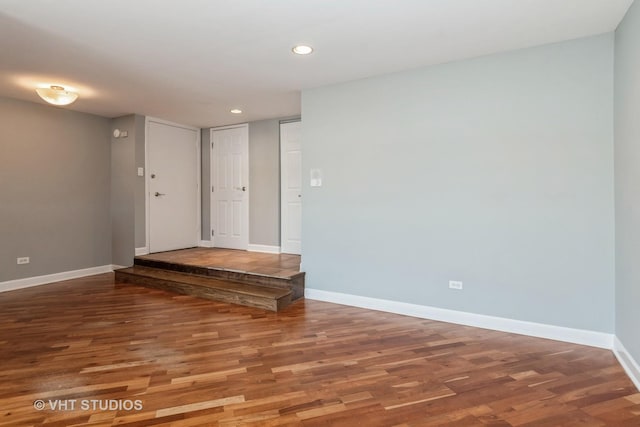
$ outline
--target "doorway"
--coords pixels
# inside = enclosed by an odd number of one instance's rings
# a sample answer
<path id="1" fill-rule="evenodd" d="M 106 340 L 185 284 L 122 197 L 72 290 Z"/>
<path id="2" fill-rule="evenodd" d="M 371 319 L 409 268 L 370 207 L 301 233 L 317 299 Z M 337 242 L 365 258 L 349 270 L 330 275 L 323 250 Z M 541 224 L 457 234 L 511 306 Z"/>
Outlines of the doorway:
<path id="1" fill-rule="evenodd" d="M 280 123 L 281 203 L 281 252 L 291 254 L 301 254 L 301 229 L 302 199 L 301 128 L 301 121 Z"/>
<path id="2" fill-rule="evenodd" d="M 211 128 L 211 181 L 212 185 L 211 206 L 212 241 L 213 247 L 233 249 L 247 250 L 249 241 L 249 149 L 248 124 Z"/>
<path id="3" fill-rule="evenodd" d="M 147 118 L 146 140 L 147 236 L 147 246 L 151 253 L 193 247 L 198 245 L 200 225 L 200 192 L 199 188 L 200 168 L 200 134 L 198 129 L 167 122 L 156 119 Z"/>

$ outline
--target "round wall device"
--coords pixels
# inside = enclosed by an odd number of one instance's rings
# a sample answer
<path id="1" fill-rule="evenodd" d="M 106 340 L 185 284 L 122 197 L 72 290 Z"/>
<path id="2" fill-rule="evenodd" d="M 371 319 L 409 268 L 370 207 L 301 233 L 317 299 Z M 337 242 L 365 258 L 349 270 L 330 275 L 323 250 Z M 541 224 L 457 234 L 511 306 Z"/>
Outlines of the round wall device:
<path id="1" fill-rule="evenodd" d="M 121 134 L 121 131 L 119 129 L 115 129 L 113 132 L 113 136 L 116 138 L 119 138 Z"/>

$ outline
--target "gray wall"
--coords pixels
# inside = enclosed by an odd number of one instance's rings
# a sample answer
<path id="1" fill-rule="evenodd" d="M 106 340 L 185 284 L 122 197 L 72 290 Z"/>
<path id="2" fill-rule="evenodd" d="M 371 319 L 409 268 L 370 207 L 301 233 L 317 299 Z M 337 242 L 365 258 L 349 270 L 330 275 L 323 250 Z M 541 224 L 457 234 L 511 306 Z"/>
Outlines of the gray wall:
<path id="1" fill-rule="evenodd" d="M 122 116 L 111 121 L 111 131 L 117 128 L 121 131 L 127 131 L 129 136 L 117 138 L 111 137 L 111 207 L 112 229 L 112 258 L 114 264 L 126 266 L 132 265 L 136 247 L 144 247 L 146 243 L 145 190 L 145 177 L 137 177 L 137 167 L 144 167 L 144 144 L 145 120 L 143 116 L 135 115 Z"/>
<path id="2" fill-rule="evenodd" d="M 134 122 L 135 154 L 135 169 L 134 173 L 136 173 L 135 184 L 134 202 L 135 206 L 135 248 L 146 247 L 146 210 L 145 187 L 145 177 L 137 177 L 137 167 L 145 168 L 145 138 L 146 126 L 145 117 L 140 115 L 135 115 Z M 143 169 L 145 174 L 146 176 L 146 170 Z"/>
<path id="3" fill-rule="evenodd" d="M 0 98 L 0 211 L 0 282 L 111 264 L 110 185 L 110 162 L 109 119 L 50 106 L 4 98 Z M 29 256 L 32 262 L 27 265 L 16 265 L 16 257 Z"/>
<path id="4" fill-rule="evenodd" d="M 634 2 L 616 33 L 615 56 L 615 154 L 616 236 L 616 335 L 631 354 L 636 361 L 640 361 L 640 310 L 638 306 L 640 299 L 640 115 L 640 4 Z"/>
<path id="5" fill-rule="evenodd" d="M 323 169 L 323 187 L 311 188 L 305 178 L 303 220 L 303 260 L 309 288 L 359 295 L 608 333 L 614 329 L 613 92 L 613 34 L 595 37 L 303 91 L 303 176 L 308 177 L 310 168 Z M 448 280 L 464 281 L 463 291 L 448 290 Z"/>
<path id="6" fill-rule="evenodd" d="M 280 136 L 279 119 L 249 122 L 250 205 L 250 220 L 249 225 L 250 243 L 274 246 L 280 246 L 280 154 L 279 142 Z"/>
<path id="7" fill-rule="evenodd" d="M 280 202 L 279 195 L 280 191 L 279 126 L 280 119 L 249 122 L 249 159 L 250 175 L 249 179 L 250 205 L 249 242 L 255 244 L 274 246 L 280 246 Z M 210 240 L 210 136 L 210 129 L 202 129 L 202 240 Z"/>
<path id="8" fill-rule="evenodd" d="M 211 197 L 210 160 L 211 154 L 210 141 L 210 128 L 201 129 L 201 190 L 202 194 L 201 205 L 201 222 L 202 226 L 201 239 L 207 241 L 211 239 L 210 210 Z"/>
<path id="9" fill-rule="evenodd" d="M 113 264 L 126 266 L 131 265 L 134 256 L 135 240 L 135 176 L 133 172 L 135 168 L 135 137 L 133 136 L 135 119 L 133 115 L 112 119 L 111 128 L 129 132 L 128 138 L 115 138 L 111 135 L 111 209 L 112 231 L 112 260 Z"/>

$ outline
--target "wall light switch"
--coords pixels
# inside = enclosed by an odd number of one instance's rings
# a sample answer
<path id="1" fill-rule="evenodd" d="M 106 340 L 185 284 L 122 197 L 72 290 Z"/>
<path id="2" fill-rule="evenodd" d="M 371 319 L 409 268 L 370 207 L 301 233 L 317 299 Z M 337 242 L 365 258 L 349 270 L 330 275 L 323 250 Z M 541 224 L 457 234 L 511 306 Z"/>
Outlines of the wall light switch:
<path id="1" fill-rule="evenodd" d="M 449 288 L 451 289 L 462 290 L 463 288 L 463 282 L 459 281 L 451 281 L 453 280 L 449 281 Z"/>
<path id="2" fill-rule="evenodd" d="M 310 186 L 313 187 L 321 187 L 322 185 L 322 170 L 320 169 L 311 169 L 310 172 Z"/>
<path id="3" fill-rule="evenodd" d="M 144 176 L 144 168 L 142 167 L 138 167 L 137 170 L 137 176 L 142 177 Z"/>
<path id="4" fill-rule="evenodd" d="M 17 259 L 17 264 L 21 265 L 22 264 L 29 264 L 30 262 L 30 258 L 28 257 L 20 257 L 18 258 Z"/>

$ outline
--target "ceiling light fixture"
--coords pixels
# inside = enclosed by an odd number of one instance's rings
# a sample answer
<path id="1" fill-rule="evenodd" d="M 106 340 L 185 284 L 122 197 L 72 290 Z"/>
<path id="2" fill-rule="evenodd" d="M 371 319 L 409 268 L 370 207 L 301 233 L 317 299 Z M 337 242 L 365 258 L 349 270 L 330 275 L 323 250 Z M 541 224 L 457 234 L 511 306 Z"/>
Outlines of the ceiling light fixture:
<path id="1" fill-rule="evenodd" d="M 238 109 L 232 109 L 229 111 L 233 114 L 241 114 L 242 112 L 242 110 Z"/>
<path id="2" fill-rule="evenodd" d="M 309 46 L 305 45 L 297 45 L 292 48 L 292 52 L 298 55 L 307 55 L 312 53 L 313 52 L 313 48 Z"/>
<path id="3" fill-rule="evenodd" d="M 57 85 L 53 85 L 49 87 L 36 88 L 36 92 L 42 99 L 51 104 L 60 106 L 72 104 L 78 97 L 78 93 L 70 90 L 66 90 L 64 87 Z"/>

